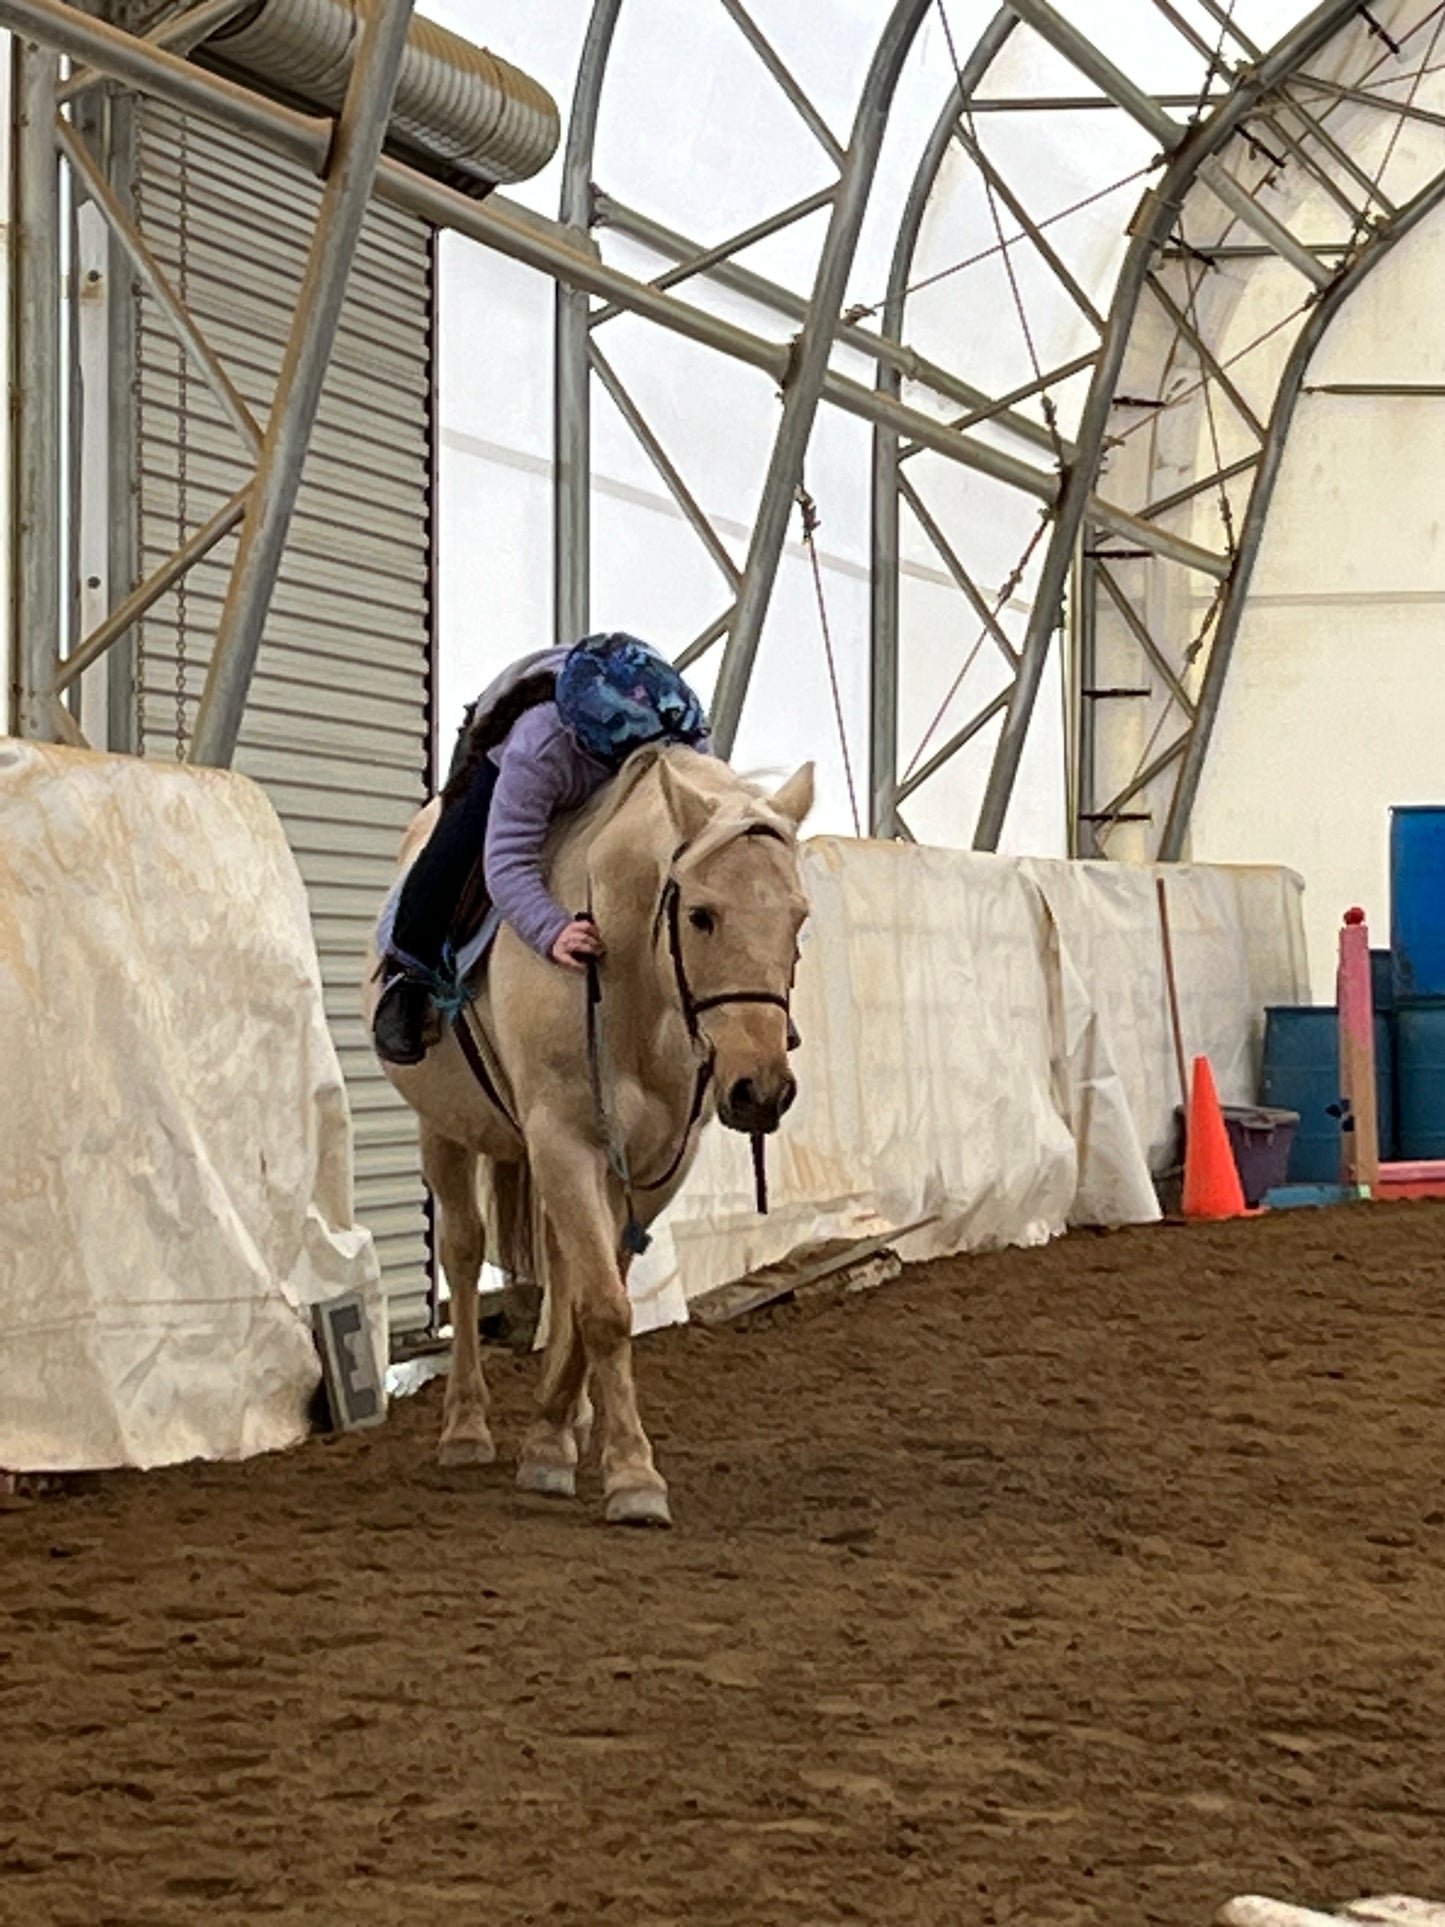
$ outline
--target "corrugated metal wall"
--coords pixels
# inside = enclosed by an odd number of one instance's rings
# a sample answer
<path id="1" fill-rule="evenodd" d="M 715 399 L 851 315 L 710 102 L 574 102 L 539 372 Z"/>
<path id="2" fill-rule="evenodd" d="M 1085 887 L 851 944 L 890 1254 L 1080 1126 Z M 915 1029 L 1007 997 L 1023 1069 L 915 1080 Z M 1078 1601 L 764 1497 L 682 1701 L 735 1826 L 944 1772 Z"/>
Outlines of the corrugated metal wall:
<path id="1" fill-rule="evenodd" d="M 426 1325 L 430 1276 L 428 1223 L 413 1118 L 378 1071 L 358 1012 L 360 968 L 368 930 L 391 878 L 401 831 L 428 791 L 432 696 L 432 244 L 428 228 L 375 204 L 367 218 L 235 763 L 262 784 L 278 809 L 308 886 L 330 1017 L 354 1115 L 357 1214 L 376 1237 L 398 1335 Z M 295 304 L 320 190 L 307 176 L 219 130 L 156 103 L 138 109 L 134 195 L 140 225 L 206 337 L 263 427 Z M 146 575 L 245 481 L 249 465 L 237 437 L 149 298 L 136 304 L 140 570 Z M 136 746 L 156 756 L 189 739 L 235 545 L 232 536 L 147 618 L 138 640 Z"/>

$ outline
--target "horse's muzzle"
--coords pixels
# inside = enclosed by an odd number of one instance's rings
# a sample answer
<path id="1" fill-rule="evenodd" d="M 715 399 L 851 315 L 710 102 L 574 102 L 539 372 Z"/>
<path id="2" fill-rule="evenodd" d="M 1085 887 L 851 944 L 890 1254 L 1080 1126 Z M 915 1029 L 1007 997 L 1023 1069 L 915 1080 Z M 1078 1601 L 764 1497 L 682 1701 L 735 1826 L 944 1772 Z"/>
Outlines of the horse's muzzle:
<path id="1" fill-rule="evenodd" d="M 737 1080 L 719 1100 L 718 1114 L 725 1127 L 747 1135 L 768 1134 L 775 1131 L 796 1097 L 797 1081 L 785 1070 L 771 1074 L 761 1074 Z"/>

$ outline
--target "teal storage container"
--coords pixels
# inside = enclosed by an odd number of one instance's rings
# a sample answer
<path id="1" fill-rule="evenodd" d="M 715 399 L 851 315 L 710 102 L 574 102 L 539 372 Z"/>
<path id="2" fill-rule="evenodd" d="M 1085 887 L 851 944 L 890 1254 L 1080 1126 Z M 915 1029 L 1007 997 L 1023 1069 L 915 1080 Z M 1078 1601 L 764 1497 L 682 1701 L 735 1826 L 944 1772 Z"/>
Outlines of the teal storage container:
<path id="1" fill-rule="evenodd" d="M 1372 999 L 1373 1008 L 1376 1014 L 1391 1014 L 1395 1008 L 1395 995 L 1393 975 L 1393 959 L 1390 949 L 1370 949 Z"/>
<path id="2" fill-rule="evenodd" d="M 1330 1112 L 1340 1101 L 1338 1015 L 1334 1006 L 1280 1006 L 1267 1009 L 1261 1101 L 1268 1106 L 1293 1110 L 1300 1115 L 1287 1172 L 1289 1184 L 1338 1184 L 1341 1170 L 1341 1130 L 1339 1117 Z M 1394 1047 L 1391 1018 L 1375 1015 L 1375 1037 L 1379 1156 L 1387 1162 L 1396 1156 Z"/>
<path id="3" fill-rule="evenodd" d="M 1418 1005 L 1402 1008 L 1397 1015 L 1398 1156 L 1402 1159 L 1445 1159 L 1445 1005 Z"/>
<path id="4" fill-rule="evenodd" d="M 1392 807 L 1390 825 L 1391 946 L 1396 1004 L 1445 999 L 1445 805 Z"/>

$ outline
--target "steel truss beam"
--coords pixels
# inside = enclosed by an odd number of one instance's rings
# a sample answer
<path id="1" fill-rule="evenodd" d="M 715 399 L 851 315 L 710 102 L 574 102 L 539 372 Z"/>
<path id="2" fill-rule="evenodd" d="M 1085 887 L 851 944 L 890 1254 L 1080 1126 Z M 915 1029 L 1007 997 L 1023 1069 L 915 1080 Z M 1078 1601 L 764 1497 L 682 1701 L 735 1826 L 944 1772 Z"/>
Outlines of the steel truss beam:
<path id="1" fill-rule="evenodd" d="M 1044 426 L 1032 418 L 1015 412 L 1015 403 L 1034 392 L 1032 385 L 1012 396 L 994 399 L 954 372 L 918 354 L 913 348 L 844 318 L 835 331 L 838 345 L 875 359 L 883 359 L 904 378 L 963 405 L 970 413 L 951 425 L 960 431 L 975 421 L 997 418 L 1011 433 L 1052 455 L 1054 446 Z M 601 192 L 594 194 L 594 218 L 598 226 L 610 227 L 681 263 L 697 260 L 703 252 L 694 242 Z M 704 271 L 712 281 L 780 315 L 801 323 L 809 311 L 806 298 L 729 258 L 721 258 Z M 594 327 L 607 313 L 623 311 L 622 304 L 594 315 Z M 830 188 L 820 205 L 832 199 L 835 190 Z M 663 286 L 662 277 L 648 286 Z"/>

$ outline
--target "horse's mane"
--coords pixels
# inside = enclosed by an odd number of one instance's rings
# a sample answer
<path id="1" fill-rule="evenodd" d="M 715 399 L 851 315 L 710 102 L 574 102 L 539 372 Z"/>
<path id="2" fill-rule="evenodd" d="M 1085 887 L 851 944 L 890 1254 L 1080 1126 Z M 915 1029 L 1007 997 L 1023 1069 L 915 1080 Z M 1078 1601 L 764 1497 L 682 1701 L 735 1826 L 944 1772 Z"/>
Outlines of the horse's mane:
<path id="1" fill-rule="evenodd" d="M 665 760 L 690 787 L 701 790 L 720 805 L 735 801 L 739 808 L 725 813 L 730 822 L 766 821 L 793 842 L 793 829 L 768 808 L 768 794 L 761 786 L 740 775 L 720 757 L 708 756 L 682 746 L 653 744 L 636 751 L 623 766 L 617 777 L 597 794 L 572 821 L 572 829 L 591 838 L 601 833 L 634 798 L 642 785 Z M 720 829 L 724 812 L 719 810 Z"/>

